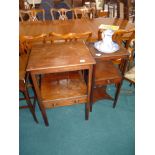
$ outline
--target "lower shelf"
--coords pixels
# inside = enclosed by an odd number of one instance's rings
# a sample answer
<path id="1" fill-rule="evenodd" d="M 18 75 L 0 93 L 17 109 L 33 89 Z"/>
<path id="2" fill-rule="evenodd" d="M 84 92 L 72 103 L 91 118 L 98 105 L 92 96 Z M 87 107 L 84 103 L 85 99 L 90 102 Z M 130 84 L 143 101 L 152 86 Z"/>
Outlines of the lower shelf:
<path id="1" fill-rule="evenodd" d="M 93 91 L 93 103 L 94 103 L 99 100 L 106 99 L 113 100 L 113 99 L 110 95 L 106 93 L 106 87 L 96 87 L 98 88 L 94 88 Z"/>
<path id="2" fill-rule="evenodd" d="M 48 74 L 41 78 L 41 88 L 42 104 L 43 104 L 45 108 L 52 108 L 60 106 L 72 105 L 73 104 L 86 103 L 87 101 L 87 87 L 84 80 L 80 74 L 78 73 L 80 72 L 67 72 L 69 73 L 64 73 Z"/>

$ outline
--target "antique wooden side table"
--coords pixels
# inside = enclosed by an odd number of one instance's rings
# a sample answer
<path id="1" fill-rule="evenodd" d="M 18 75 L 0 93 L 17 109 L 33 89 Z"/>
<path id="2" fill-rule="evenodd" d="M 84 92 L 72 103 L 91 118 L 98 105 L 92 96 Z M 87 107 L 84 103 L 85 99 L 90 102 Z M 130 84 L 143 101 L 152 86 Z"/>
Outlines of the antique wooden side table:
<path id="1" fill-rule="evenodd" d="M 27 70 L 31 74 L 32 80 L 38 100 L 38 103 L 46 126 L 49 125 L 47 116 L 46 111 L 47 108 L 51 108 L 60 106 L 64 106 L 81 103 L 85 103 L 86 110 L 85 115 L 86 121 L 89 117 L 90 103 L 90 97 L 92 78 L 93 65 L 96 63 L 84 41 L 79 41 L 77 42 L 69 42 L 53 44 L 35 45 L 37 46 L 33 47 L 30 55 Z M 83 70 L 88 70 L 88 81 L 87 86 L 81 75 L 77 76 L 76 72 Z M 60 78 L 54 75 L 60 73 L 64 74 L 60 74 Z M 38 75 L 41 75 L 40 83 L 38 79 Z M 57 77 L 57 79 L 54 78 Z"/>

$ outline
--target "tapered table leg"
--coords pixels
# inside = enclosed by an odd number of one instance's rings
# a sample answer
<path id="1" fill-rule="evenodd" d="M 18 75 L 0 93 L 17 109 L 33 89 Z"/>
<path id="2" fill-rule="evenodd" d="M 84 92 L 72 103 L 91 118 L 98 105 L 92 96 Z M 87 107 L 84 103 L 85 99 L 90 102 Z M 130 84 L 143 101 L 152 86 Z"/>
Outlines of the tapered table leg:
<path id="1" fill-rule="evenodd" d="M 38 100 L 38 104 L 42 114 L 42 116 L 44 120 L 45 125 L 48 126 L 49 126 L 48 120 L 45 108 L 44 107 L 41 102 L 41 96 L 38 84 L 35 74 L 31 73 L 31 75 L 34 87 Z"/>
<path id="2" fill-rule="evenodd" d="M 89 118 L 90 105 L 91 103 L 90 99 L 91 91 L 92 79 L 93 65 L 91 65 L 89 69 L 88 76 L 88 86 L 87 84 L 88 90 L 88 97 L 86 105 L 86 114 L 85 119 L 88 120 Z"/>

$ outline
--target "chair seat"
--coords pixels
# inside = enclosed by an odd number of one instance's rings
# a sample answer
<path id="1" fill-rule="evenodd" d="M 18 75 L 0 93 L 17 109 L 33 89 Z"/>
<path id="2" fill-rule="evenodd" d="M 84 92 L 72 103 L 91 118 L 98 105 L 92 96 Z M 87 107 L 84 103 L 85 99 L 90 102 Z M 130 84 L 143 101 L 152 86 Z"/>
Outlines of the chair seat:
<path id="1" fill-rule="evenodd" d="M 130 81 L 135 83 L 135 67 L 132 68 L 128 71 L 125 73 L 124 78 L 128 79 L 126 80 L 130 80 Z"/>
<path id="2" fill-rule="evenodd" d="M 44 75 L 41 80 L 41 94 L 44 106 L 47 108 L 50 108 L 60 106 L 70 105 L 74 104 L 83 103 L 87 102 L 87 88 L 84 80 L 81 75 L 77 72 L 67 72 L 63 73 L 48 74 Z"/>
<path id="3" fill-rule="evenodd" d="M 95 78 L 95 84 L 97 85 L 101 85 L 99 84 L 104 85 L 104 84 L 107 85 L 105 84 L 119 83 L 121 81 L 122 77 L 120 72 L 118 68 L 116 68 L 116 66 L 110 61 L 100 61 L 96 63 Z"/>

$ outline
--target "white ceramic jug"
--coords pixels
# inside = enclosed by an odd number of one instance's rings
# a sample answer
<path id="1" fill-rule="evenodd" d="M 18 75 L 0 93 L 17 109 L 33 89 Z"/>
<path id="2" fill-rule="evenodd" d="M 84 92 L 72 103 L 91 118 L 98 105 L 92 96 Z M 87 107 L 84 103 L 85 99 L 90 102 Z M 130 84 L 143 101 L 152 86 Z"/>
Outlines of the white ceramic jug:
<path id="1" fill-rule="evenodd" d="M 112 41 L 112 36 L 114 32 L 113 30 L 107 29 L 109 30 L 104 30 L 106 31 L 102 32 L 102 40 L 94 43 L 94 46 L 98 51 L 106 53 L 112 53 L 118 50 L 119 50 L 119 45 L 116 43 Z"/>

